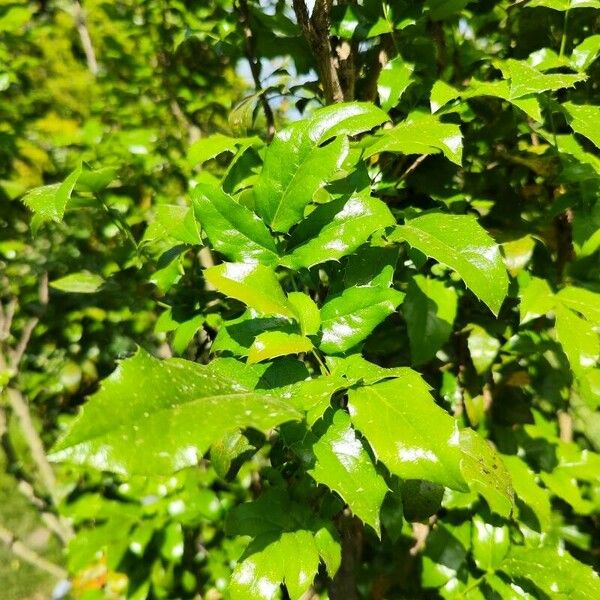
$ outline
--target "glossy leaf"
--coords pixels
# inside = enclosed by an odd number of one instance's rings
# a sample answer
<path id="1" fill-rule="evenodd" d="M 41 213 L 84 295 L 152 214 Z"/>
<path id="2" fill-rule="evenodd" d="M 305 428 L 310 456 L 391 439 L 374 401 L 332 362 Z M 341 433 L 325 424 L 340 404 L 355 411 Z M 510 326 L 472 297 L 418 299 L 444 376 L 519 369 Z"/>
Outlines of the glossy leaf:
<path id="1" fill-rule="evenodd" d="M 485 230 L 481 227 L 475 218 L 469 215 L 454 215 L 439 213 L 431 213 L 416 218 L 397 228 L 388 239 L 395 241 L 405 241 L 425 254 L 450 267 L 458 273 L 468 287 L 497 315 L 507 293 L 508 279 L 498 246 Z"/>
<path id="2" fill-rule="evenodd" d="M 380 534 L 380 519 L 379 514 L 381 506 L 388 489 L 384 479 L 377 472 L 367 452 L 351 426 L 349 414 L 338 409 L 334 414 L 328 428 L 313 447 L 315 458 L 315 465 L 309 472 L 316 481 L 325 485 L 338 493 L 349 506 L 353 513 Z"/>
<path id="3" fill-rule="evenodd" d="M 407 323 L 412 361 L 414 365 L 425 363 L 432 359 L 437 351 L 444 345 L 450 336 L 458 304 L 456 291 L 452 288 L 445 286 L 443 282 L 416 274 L 410 281 L 406 297 L 402 305 L 402 310 Z"/>
<path id="4" fill-rule="evenodd" d="M 269 331 L 258 335 L 251 346 L 248 353 L 248 363 L 250 364 L 270 359 L 281 356 L 310 352 L 313 348 L 312 342 L 303 335 L 278 331 Z"/>
<path id="5" fill-rule="evenodd" d="M 330 106 L 317 111 L 306 121 L 296 123 L 276 135 L 266 154 L 263 169 L 254 189 L 256 208 L 259 215 L 276 231 L 286 232 L 304 216 L 304 209 L 311 201 L 316 191 L 332 178 L 341 165 L 348 151 L 348 144 L 343 136 L 324 146 L 319 145 L 336 136 L 354 135 L 369 130 L 387 120 L 387 115 L 375 106 L 364 103 L 350 103 Z"/>
<path id="6" fill-rule="evenodd" d="M 199 183 L 193 190 L 192 195 L 196 215 L 201 224 L 213 247 L 229 259 L 241 262 L 260 262 L 266 264 L 273 264 L 278 260 L 276 243 L 264 223 L 253 213 L 219 188 Z"/>
<path id="7" fill-rule="evenodd" d="M 334 203 L 341 209 L 333 217 L 318 233 L 314 238 L 293 249 L 291 253 L 282 259 L 281 264 L 290 268 L 298 269 L 303 267 L 307 268 L 331 260 L 337 260 L 353 252 L 368 239 L 371 234 L 380 229 L 395 224 L 395 220 L 387 207 L 382 201 L 372 197 L 363 195 L 352 196 L 349 200 Z M 326 210 L 331 209 L 327 205 Z"/>
<path id="8" fill-rule="evenodd" d="M 319 565 L 319 554 L 312 533 L 300 529 L 299 531 L 282 533 L 277 539 L 271 540 L 259 538 L 248 550 L 249 556 L 240 563 L 233 572 L 229 588 L 229 593 L 232 600 L 270 600 L 275 597 L 281 583 L 285 582 L 291 600 L 299 600 L 310 587 Z"/>
<path id="9" fill-rule="evenodd" d="M 246 263 L 223 263 L 223 264 L 208 268 L 204 272 L 206 280 L 218 290 L 226 295 L 243 302 L 248 306 L 265 315 L 274 315 L 289 318 L 294 318 L 294 314 L 281 287 L 274 271 L 268 267 L 260 264 Z"/>
<path id="10" fill-rule="evenodd" d="M 385 130 L 380 136 L 376 137 L 374 142 L 365 149 L 365 158 L 384 152 L 396 152 L 406 154 L 436 154 L 441 152 L 450 160 L 460 166 L 462 162 L 462 135 L 458 125 L 447 123 L 442 123 L 436 116 L 416 114 L 413 113 L 403 122 L 391 129 Z"/>
<path id="11" fill-rule="evenodd" d="M 216 372 L 213 366 L 204 366 L 180 359 L 158 360 L 140 350 L 135 356 L 122 362 L 97 393 L 92 396 L 68 431 L 55 445 L 52 456 L 54 461 L 65 461 L 123 474 L 138 473 L 167 473 L 197 464 L 211 444 L 221 439 L 223 432 L 240 427 L 254 427 L 265 431 L 286 421 L 300 418 L 301 413 L 278 395 L 253 391 L 237 381 L 233 371 L 226 377 Z"/>
<path id="12" fill-rule="evenodd" d="M 322 337 L 319 347 L 323 352 L 332 354 L 345 352 L 362 341 L 388 316 L 393 313 L 404 297 L 402 293 L 392 289 L 376 287 L 356 287 L 347 289 L 340 295 L 327 301 L 321 309 Z"/>
<path id="13" fill-rule="evenodd" d="M 340 137 L 323 147 L 315 146 L 304 152 L 300 143 L 293 149 L 293 154 L 289 155 L 291 144 L 289 138 L 279 144 L 277 139 L 269 147 L 261 175 L 255 187 L 256 207 L 261 217 L 276 231 L 286 232 L 295 224 L 303 218 L 305 208 L 312 200 L 315 193 L 333 177 L 340 167 L 348 152 L 348 144 L 346 138 Z"/>
<path id="14" fill-rule="evenodd" d="M 416 372 L 408 371 L 403 377 L 349 390 L 348 405 L 353 424 L 366 437 L 378 460 L 382 461 L 391 472 L 405 479 L 423 479 L 456 489 L 466 489 L 460 470 L 460 454 L 457 424 L 445 411 L 435 404 L 426 384 Z"/>

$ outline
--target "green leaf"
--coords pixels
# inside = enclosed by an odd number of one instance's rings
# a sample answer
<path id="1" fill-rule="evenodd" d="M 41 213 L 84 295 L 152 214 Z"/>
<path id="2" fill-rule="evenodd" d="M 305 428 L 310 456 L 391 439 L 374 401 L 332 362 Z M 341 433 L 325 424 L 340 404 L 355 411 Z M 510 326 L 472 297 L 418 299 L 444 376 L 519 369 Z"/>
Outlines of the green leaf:
<path id="1" fill-rule="evenodd" d="M 532 0 L 524 6 L 531 8 L 536 7 L 542 7 L 563 12 L 566 11 L 577 8 L 591 8 L 600 9 L 600 0 Z"/>
<path id="2" fill-rule="evenodd" d="M 429 16 L 434 20 L 442 20 L 459 12 L 468 4 L 470 0 L 426 0 L 425 4 L 429 9 Z"/>
<path id="3" fill-rule="evenodd" d="M 313 146 L 306 153 L 293 132 L 289 139 L 282 136 L 289 134 L 280 133 L 268 149 L 262 172 L 255 186 L 255 204 L 258 213 L 274 231 L 286 232 L 304 216 L 304 209 L 312 200 L 315 193 L 329 181 L 339 169 L 348 152 L 348 143 L 345 138 L 340 137 L 323 147 Z M 301 129 L 304 123 L 300 122 L 294 128 Z"/>
<path id="4" fill-rule="evenodd" d="M 422 562 L 423 566 L 422 579 L 423 586 L 427 588 L 439 588 L 457 576 L 459 571 L 466 561 L 468 544 L 459 534 L 466 530 L 468 541 L 470 537 L 470 524 L 467 520 L 460 528 L 451 527 L 443 523 L 434 528 L 428 536 Z"/>
<path id="5" fill-rule="evenodd" d="M 253 213 L 219 188 L 204 184 L 198 184 L 192 192 L 195 213 L 211 243 L 213 248 L 231 260 L 242 262 L 260 262 L 264 264 L 273 264 L 278 260 L 276 243 L 264 223 Z"/>
<path id="6" fill-rule="evenodd" d="M 329 530 L 323 527 L 307 528 L 313 515 L 308 507 L 291 501 L 284 490 L 276 488 L 265 492 L 258 500 L 238 506 L 228 515 L 227 529 L 230 534 L 249 535 L 254 537 L 232 575 L 229 590 L 232 600 L 272 600 L 277 594 L 280 584 L 284 583 L 291 598 L 297 600 L 310 588 L 321 559 L 326 563 L 332 577 L 340 563 L 340 547 Z"/>
<path id="7" fill-rule="evenodd" d="M 472 520 L 473 525 L 472 534 L 472 552 L 475 563 L 479 569 L 486 571 L 494 571 L 502 561 L 508 552 L 510 545 L 510 538 L 508 526 L 495 523 L 491 523 L 483 519 L 481 515 L 475 514 Z"/>
<path id="8" fill-rule="evenodd" d="M 447 104 L 453 100 L 458 99 L 461 95 L 461 91 L 455 88 L 442 80 L 436 80 L 431 90 L 430 97 L 430 106 L 432 114 L 436 112 Z"/>
<path id="9" fill-rule="evenodd" d="M 470 429 L 461 429 L 460 434 L 460 451 L 462 455 L 460 470 L 471 490 L 480 494 L 486 501 L 491 510 L 502 517 L 508 518 L 511 514 L 514 502 L 514 494 L 510 475 L 496 451 L 486 440 Z"/>
<path id="10" fill-rule="evenodd" d="M 536 94 L 548 91 L 552 91 L 574 86 L 578 82 L 583 81 L 587 78 L 585 74 L 544 74 L 522 61 L 510 59 L 499 65 L 504 75 L 510 80 L 510 99 L 516 99 L 531 94 Z"/>
<path id="11" fill-rule="evenodd" d="M 319 308 L 309 295 L 299 292 L 292 292 L 288 294 L 288 301 L 293 310 L 300 325 L 301 330 L 304 335 L 313 335 L 317 333 L 320 327 L 321 319 Z"/>
<path id="12" fill-rule="evenodd" d="M 405 62 L 402 58 L 398 56 L 387 62 L 381 70 L 377 84 L 377 89 L 379 96 L 382 109 L 388 111 L 396 105 L 407 88 L 411 85 L 412 81 L 411 77 L 414 69 L 413 65 Z"/>
<path id="13" fill-rule="evenodd" d="M 323 207 L 327 212 L 338 207 L 339 210 L 323 227 L 313 239 L 293 249 L 291 253 L 282 259 L 281 264 L 292 269 L 307 268 L 331 260 L 337 260 L 353 252 L 368 239 L 371 234 L 380 229 L 393 225 L 396 221 L 387 207 L 381 200 L 365 195 L 356 195 L 347 200 L 343 199 L 331 202 Z M 311 216 L 315 219 L 321 220 L 318 207 Z"/>
<path id="14" fill-rule="evenodd" d="M 464 99 L 469 99 L 484 96 L 490 96 L 500 98 L 509 102 L 524 112 L 534 120 L 538 122 L 542 123 L 544 119 L 542 115 L 540 105 L 536 97 L 532 96 L 518 97 L 514 97 L 508 81 L 503 80 L 491 81 L 480 81 L 473 79 L 469 84 L 468 88 L 461 94 Z"/>
<path id="15" fill-rule="evenodd" d="M 416 365 L 425 363 L 432 359 L 436 353 L 446 342 L 450 336 L 457 309 L 457 295 L 454 288 L 448 287 L 442 282 L 416 274 L 410 281 L 406 297 L 402 305 L 402 311 L 406 320 L 410 344 L 412 363 Z"/>
<path id="16" fill-rule="evenodd" d="M 569 123 L 573 131 L 582 135 L 591 141 L 598 148 L 600 148 L 600 106 L 590 105 L 578 105 L 570 102 L 566 102 L 562 105 L 565 109 L 570 117 Z"/>
<path id="17" fill-rule="evenodd" d="M 249 309 L 244 312 L 240 317 L 223 322 L 211 347 L 211 352 L 230 352 L 238 356 L 246 356 L 250 347 L 257 336 L 265 331 L 278 330 L 283 330 L 292 333 L 294 330 L 293 325 L 286 319 L 275 317 L 264 317 L 255 310 Z"/>
<path id="18" fill-rule="evenodd" d="M 315 111 L 303 124 L 303 133 L 312 143 L 320 144 L 334 137 L 342 135 L 353 136 L 369 131 L 385 122 L 389 119 L 388 115 L 372 103 L 364 102 L 351 102 L 349 103 L 339 103 L 324 107 Z"/>
<path id="19" fill-rule="evenodd" d="M 312 342 L 307 338 L 302 335 L 277 331 L 268 331 L 257 336 L 249 350 L 248 355 L 248 363 L 251 364 L 281 356 L 310 352 L 313 348 Z"/>
<path id="20" fill-rule="evenodd" d="M 500 341 L 495 337 L 491 335 L 483 328 L 477 325 L 470 325 L 469 335 L 467 341 L 469 352 L 477 373 L 481 374 L 486 372 L 492 365 L 497 355 L 501 345 Z"/>
<path id="21" fill-rule="evenodd" d="M 586 39 L 573 49 L 570 62 L 571 66 L 576 70 L 583 71 L 587 70 L 596 59 L 600 53 L 600 34 L 596 34 L 588 37 Z"/>
<path id="22" fill-rule="evenodd" d="M 223 263 L 223 264 L 208 268 L 204 272 L 205 279 L 218 290 L 228 296 L 237 299 L 262 314 L 269 315 L 275 315 L 293 319 L 294 314 L 281 287 L 274 271 L 268 267 L 260 264 L 246 263 Z"/>
<path id="23" fill-rule="evenodd" d="M 354 135 L 371 129 L 387 120 L 387 115 L 380 109 L 368 103 L 335 104 L 316 111 L 310 118 L 296 123 L 277 134 L 266 152 L 263 169 L 254 190 L 256 208 L 259 215 L 276 231 L 286 232 L 304 216 L 304 209 L 312 200 L 315 193 L 333 177 L 340 167 L 348 151 L 348 142 L 343 136 L 324 146 L 319 145 L 336 136 Z"/>
<path id="24" fill-rule="evenodd" d="M 388 238 L 393 241 L 405 241 L 425 254 L 455 270 L 471 290 L 497 315 L 506 295 L 508 287 L 508 278 L 498 246 L 485 230 L 480 226 L 475 217 L 468 215 L 455 215 L 440 213 L 430 213 L 411 220 L 399 227 Z"/>
<path id="25" fill-rule="evenodd" d="M 35 219 L 38 224 L 44 222 L 53 220 L 58 222 L 62 220 L 68 202 L 82 171 L 81 165 L 71 172 L 63 182 L 46 186 L 36 188 L 30 191 L 22 198 L 22 202 L 31 210 L 35 213 Z"/>
<path id="26" fill-rule="evenodd" d="M 191 207 L 165 204 L 159 204 L 156 208 L 156 214 L 155 219 L 149 226 L 144 235 L 144 241 L 150 241 L 158 239 L 171 238 L 179 242 L 194 245 L 200 244 L 201 240 L 193 210 Z"/>
<path id="27" fill-rule="evenodd" d="M 380 535 L 380 509 L 388 489 L 384 479 L 377 472 L 367 452 L 351 426 L 349 415 L 345 411 L 339 410 L 334 413 L 331 423 L 326 431 L 313 447 L 316 460 L 315 465 L 309 472 L 316 481 L 325 485 L 338 493 L 349 506 L 353 513 L 370 526 Z"/>
<path id="28" fill-rule="evenodd" d="M 327 357 L 327 363 L 330 367 L 332 376 L 345 377 L 350 385 L 360 382 L 366 385 L 370 385 L 386 379 L 401 377 L 410 377 L 413 372 L 410 368 L 406 367 L 385 368 L 368 361 L 359 354 L 354 354 L 347 357 L 335 357 L 331 356 Z"/>
<path id="29" fill-rule="evenodd" d="M 403 377 L 349 390 L 348 405 L 353 424 L 366 437 L 376 456 L 393 473 L 404 479 L 424 479 L 459 490 L 466 489 L 460 469 L 461 456 L 457 423 L 442 409 L 436 405 L 425 383 L 418 374 L 408 370 Z"/>
<path id="30" fill-rule="evenodd" d="M 536 480 L 536 475 L 520 457 L 516 456 L 508 456 L 502 455 L 502 461 L 509 471 L 516 496 L 529 507 L 534 513 L 538 521 L 540 528 L 540 532 L 549 530 L 551 526 L 551 508 L 549 495 L 546 489 L 539 486 Z"/>
<path id="31" fill-rule="evenodd" d="M 450 160 L 460 166 L 462 162 L 462 135 L 458 125 L 440 122 L 439 118 L 433 115 L 426 115 L 412 112 L 403 122 L 390 129 L 385 130 L 382 134 L 374 138 L 374 142 L 365 148 L 365 158 L 384 152 L 396 152 L 406 154 L 436 154 L 441 152 Z"/>
<path id="32" fill-rule="evenodd" d="M 509 555 L 501 564 L 500 569 L 509 576 L 517 580 L 524 578 L 529 580 L 540 590 L 551 598 L 563 597 L 572 600 L 596 600 L 600 595 L 600 580 L 592 568 L 577 561 L 565 550 L 546 547 L 531 548 L 513 546 Z"/>
<path id="33" fill-rule="evenodd" d="M 365 245 L 358 248 L 356 252 L 348 257 L 344 274 L 344 286 L 347 288 L 355 286 L 370 286 L 391 287 L 399 253 L 399 248 L 396 244 L 387 246 L 373 246 Z"/>
<path id="34" fill-rule="evenodd" d="M 285 582 L 291 600 L 299 600 L 311 586 L 319 565 L 319 553 L 312 533 L 305 530 L 281 533 L 278 537 L 260 537 L 248 547 L 246 558 L 234 569 L 229 587 L 230 600 L 271 600 L 276 597 L 280 584 Z"/>
<path id="35" fill-rule="evenodd" d="M 555 328 L 557 337 L 568 359 L 572 370 L 576 375 L 580 375 L 588 369 L 595 366 L 600 358 L 600 341 L 596 332 L 591 324 L 579 317 L 572 311 L 559 305 L 555 308 L 556 320 Z"/>
<path id="36" fill-rule="evenodd" d="M 216 361 L 206 366 L 179 359 L 159 360 L 140 350 L 135 356 L 122 362 L 113 374 L 104 381 L 100 390 L 90 398 L 67 432 L 54 446 L 51 457 L 55 461 L 65 461 L 123 474 L 142 473 L 166 474 L 196 464 L 212 444 L 220 440 L 224 432 L 238 428 L 253 427 L 266 431 L 285 421 L 301 418 L 301 413 L 277 394 L 250 390 L 236 378 L 236 370 L 229 370 L 226 376 L 214 368 Z"/>
<path id="37" fill-rule="evenodd" d="M 191 166 L 195 166 L 216 157 L 225 152 L 234 153 L 239 146 L 246 147 L 261 144 L 261 140 L 257 136 L 242 138 L 235 138 L 218 133 L 205 137 L 201 138 L 192 144 L 188 150 L 186 159 Z"/>
<path id="38" fill-rule="evenodd" d="M 105 282 L 101 276 L 87 271 L 80 271 L 82 272 L 73 273 L 53 281 L 49 284 L 52 288 L 71 293 L 94 293 L 101 289 Z"/>
<path id="39" fill-rule="evenodd" d="M 340 295 L 327 301 L 321 309 L 322 337 L 319 347 L 323 352 L 332 354 L 345 352 L 362 341 L 388 316 L 393 313 L 404 297 L 402 293 L 395 290 L 379 287 L 356 287 L 347 289 Z"/>
<path id="40" fill-rule="evenodd" d="M 572 286 L 567 286 L 558 292 L 556 297 L 562 304 L 584 316 L 591 323 L 600 327 L 600 294 L 584 288 Z"/>
<path id="41" fill-rule="evenodd" d="M 523 324 L 553 311 L 556 303 L 553 292 L 546 280 L 534 277 L 532 277 L 528 284 L 520 293 L 520 322 Z"/>

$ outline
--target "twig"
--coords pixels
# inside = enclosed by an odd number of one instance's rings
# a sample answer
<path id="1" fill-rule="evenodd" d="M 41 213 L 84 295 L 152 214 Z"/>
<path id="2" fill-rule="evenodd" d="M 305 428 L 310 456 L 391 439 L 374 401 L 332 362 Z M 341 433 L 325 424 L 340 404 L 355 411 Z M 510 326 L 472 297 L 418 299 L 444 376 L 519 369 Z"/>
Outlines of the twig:
<path id="1" fill-rule="evenodd" d="M 418 157 L 404 172 L 399 178 L 399 180 L 403 180 L 404 179 L 414 171 L 418 168 L 418 166 L 430 155 L 424 154 Z"/>
<path id="2" fill-rule="evenodd" d="M 68 575 L 66 571 L 56 564 L 49 561 L 42 557 L 18 539 L 14 533 L 0 525 L 0 539 L 15 556 L 48 573 L 59 579 L 66 579 Z"/>
<path id="3" fill-rule="evenodd" d="M 98 65 L 94 49 L 87 25 L 85 13 L 79 1 L 77 0 L 74 3 L 74 15 L 76 26 L 85 55 L 88 69 L 93 76 L 96 77 L 98 73 Z"/>
<path id="4" fill-rule="evenodd" d="M 263 91 L 261 80 L 261 65 L 259 60 L 256 55 L 254 34 L 250 24 L 250 12 L 248 6 L 247 0 L 239 0 L 238 4 L 239 8 L 239 20 L 243 30 L 245 47 L 245 55 L 249 64 L 256 91 L 259 95 L 260 101 L 266 121 L 267 129 L 267 137 L 270 141 L 275 133 L 275 123 L 274 114 L 266 96 Z"/>

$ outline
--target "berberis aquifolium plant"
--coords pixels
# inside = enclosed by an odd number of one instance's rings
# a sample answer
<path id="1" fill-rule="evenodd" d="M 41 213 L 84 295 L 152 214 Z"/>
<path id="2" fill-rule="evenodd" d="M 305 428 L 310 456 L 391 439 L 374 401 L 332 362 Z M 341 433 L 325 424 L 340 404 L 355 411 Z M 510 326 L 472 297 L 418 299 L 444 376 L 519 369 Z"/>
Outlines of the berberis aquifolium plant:
<path id="1" fill-rule="evenodd" d="M 238 3 L 257 91 L 233 110 L 231 129 L 265 120 L 265 136 L 213 133 L 193 142 L 186 157 L 193 169 L 188 204 L 175 199 L 158 205 L 141 239 L 133 239 L 139 263 L 158 239 L 163 254 L 148 278 L 164 295 L 156 332 L 174 332 L 173 349 L 188 358 L 158 358 L 143 348 L 119 363 L 55 442 L 49 457 L 68 472 L 104 472 L 108 478 L 91 527 L 88 509 L 79 509 L 75 493 L 60 508 L 80 526 L 69 553 L 78 572 L 98 558 L 93 551 L 77 562 L 77 552 L 90 542 L 112 569 L 127 576 L 123 597 L 192 597 L 196 593 L 241 600 L 321 598 L 598 598 L 597 564 L 600 464 L 598 369 L 598 191 L 600 182 L 598 89 L 593 77 L 600 36 L 591 34 L 578 13 L 596 13 L 598 2 L 536 0 L 527 3 L 409 2 L 316 2 L 313 10 L 295 0 L 292 10 L 277 2 L 273 13 Z M 261 88 L 259 59 L 277 56 L 272 46 L 289 38 L 301 45 L 289 51 L 299 73 L 303 56 L 319 76 L 320 90 L 302 84 L 301 118 L 275 121 L 269 100 L 299 91 L 284 84 Z M 37 226 L 82 208 L 74 200 L 104 193 L 100 174 L 77 166 L 63 183 L 36 189 L 24 197 Z M 527 33 L 539 25 L 534 13 L 563 18 L 559 49 L 533 47 Z"/>

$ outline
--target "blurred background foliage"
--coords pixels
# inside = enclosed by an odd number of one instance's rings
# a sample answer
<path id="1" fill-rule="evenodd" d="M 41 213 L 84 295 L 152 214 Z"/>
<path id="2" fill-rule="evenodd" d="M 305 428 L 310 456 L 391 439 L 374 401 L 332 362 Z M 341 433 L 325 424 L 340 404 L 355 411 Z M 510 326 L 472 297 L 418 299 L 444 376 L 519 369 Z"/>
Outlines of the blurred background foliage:
<path id="1" fill-rule="evenodd" d="M 104 376 L 139 344 L 161 356 L 180 355 L 205 362 L 222 317 L 200 286 L 200 268 L 211 258 L 200 250 L 200 238 L 186 195 L 193 183 L 222 177 L 230 190 L 242 190 L 256 175 L 263 141 L 277 128 L 323 102 L 314 61 L 287 2 L 121 0 L 0 1 L 0 348 L 7 358 L 26 340 L 17 368 L 0 370 L 0 387 L 9 384 L 28 402 L 34 426 L 46 448 Z M 570 64 L 588 77 L 585 85 L 538 97 L 542 126 L 533 128 L 531 116 L 499 97 L 479 96 L 458 105 L 449 118 L 462 124 L 465 158 L 462 169 L 436 154 L 406 174 L 415 158 L 381 156 L 374 190 L 401 217 L 441 204 L 453 212 L 475 211 L 502 245 L 512 280 L 508 304 L 498 321 L 468 296 L 446 298 L 456 282 L 444 268 L 431 266 L 428 279 L 412 285 L 403 308 L 369 338 L 364 354 L 384 365 L 418 365 L 448 407 L 510 454 L 520 446 L 542 485 L 536 488 L 546 536 L 558 538 L 580 561 L 599 566 L 600 430 L 597 371 L 583 374 L 577 386 L 568 365 L 580 346 L 557 343 L 551 311 L 553 291 L 570 282 L 599 293 L 600 206 L 598 202 L 600 159 L 591 139 L 573 134 L 557 103 L 598 104 L 600 99 L 600 10 L 558 11 L 548 4 L 526 10 L 523 2 L 360 1 L 334 4 L 331 35 L 352 45 L 358 60 L 355 99 L 377 100 L 396 122 L 416 108 L 428 107 L 437 81 L 460 88 L 474 78 L 484 81 L 499 75 L 495 59 L 515 58 L 546 72 Z M 74 598 L 193 598 L 219 599 L 244 545 L 223 535 L 223 519 L 228 507 L 251 496 L 262 457 L 258 453 L 227 486 L 208 468 L 183 471 L 169 478 L 122 481 L 108 475 L 61 466 L 49 487 L 23 433 L 18 412 L 4 397 L 0 404 L 0 523 L 43 556 L 69 570 Z M 391 555 L 415 542 L 404 525 L 397 545 L 367 540 L 369 562 L 360 576 L 364 597 L 380 598 L 390 588 L 409 595 L 422 593 L 420 575 L 429 589 L 447 583 L 440 555 L 453 550 L 449 569 L 462 565 L 462 543 L 472 501 L 446 496 L 447 523 L 428 538 L 421 567 L 413 553 L 401 574 Z M 5 599 L 48 598 L 57 580 L 0 546 L 0 578 Z M 35 223 L 35 236 L 30 233 L 31 213 L 19 200 L 28 189 L 63 181 L 82 164 L 83 170 L 62 222 Z M 429 301 L 448 302 L 447 317 L 437 319 L 438 345 L 422 347 L 408 317 Z M 520 503 L 518 536 L 536 536 L 528 506 Z M 54 515 L 59 507 L 62 535 L 52 533 L 43 514 Z M 397 58 L 372 76 L 382 52 Z M 426 258 L 411 252 L 413 262 L 423 267 Z M 523 477 L 524 463 L 518 463 L 512 477 Z M 436 278 L 447 286 L 426 288 Z M 273 116 L 263 109 L 268 97 Z"/>

